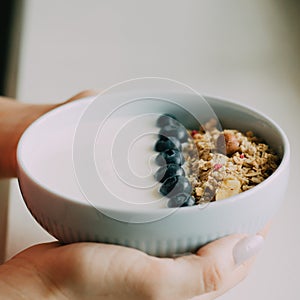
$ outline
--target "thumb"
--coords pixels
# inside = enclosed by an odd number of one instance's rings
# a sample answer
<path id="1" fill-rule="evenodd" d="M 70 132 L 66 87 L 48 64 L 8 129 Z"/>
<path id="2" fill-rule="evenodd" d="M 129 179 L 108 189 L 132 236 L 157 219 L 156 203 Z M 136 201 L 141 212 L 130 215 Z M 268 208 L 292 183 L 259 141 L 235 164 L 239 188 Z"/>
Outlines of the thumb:
<path id="1" fill-rule="evenodd" d="M 202 300 L 207 299 L 214 299 L 237 284 L 246 277 L 254 261 L 253 257 L 259 252 L 263 245 L 264 239 L 262 235 L 247 236 L 239 234 L 237 235 L 233 235 L 220 239 L 209 244 L 198 250 L 197 255 L 184 256 L 176 259 L 179 269 L 185 269 L 185 274 L 188 274 L 190 283 L 190 291 L 194 291 L 193 295 L 200 295 L 194 299 Z"/>

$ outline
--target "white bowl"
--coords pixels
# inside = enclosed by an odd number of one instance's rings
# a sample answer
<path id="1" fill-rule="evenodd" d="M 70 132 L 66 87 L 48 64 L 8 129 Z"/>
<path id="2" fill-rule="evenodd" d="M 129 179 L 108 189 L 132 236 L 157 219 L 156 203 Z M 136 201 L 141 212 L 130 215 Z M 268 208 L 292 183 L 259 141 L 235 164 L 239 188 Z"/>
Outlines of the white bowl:
<path id="1" fill-rule="evenodd" d="M 24 199 L 29 210 L 40 225 L 60 241 L 64 243 L 83 241 L 91 241 L 118 244 L 136 248 L 156 256 L 167 256 L 194 250 L 211 241 L 224 236 L 235 233 L 254 233 L 261 229 L 274 215 L 279 209 L 284 197 L 288 181 L 290 154 L 289 144 L 286 136 L 276 123 L 263 114 L 246 106 L 223 99 L 205 96 L 205 98 L 221 122 L 224 128 L 234 128 L 243 131 L 251 130 L 261 137 L 281 155 L 282 159 L 276 171 L 266 180 L 250 190 L 224 200 L 210 203 L 204 207 L 200 206 L 187 207 L 176 209 L 165 208 L 133 209 L 93 205 L 84 196 L 77 182 L 72 163 L 72 147 L 78 122 L 94 99 L 88 98 L 62 106 L 46 114 L 32 124 L 24 133 L 19 143 L 17 152 L 19 185 Z M 178 95 L 186 100 L 196 112 L 201 108 L 194 95 L 190 94 Z M 63 151 L 68 154 L 63 158 L 58 155 Z M 163 108 L 161 112 L 166 112 Z"/>

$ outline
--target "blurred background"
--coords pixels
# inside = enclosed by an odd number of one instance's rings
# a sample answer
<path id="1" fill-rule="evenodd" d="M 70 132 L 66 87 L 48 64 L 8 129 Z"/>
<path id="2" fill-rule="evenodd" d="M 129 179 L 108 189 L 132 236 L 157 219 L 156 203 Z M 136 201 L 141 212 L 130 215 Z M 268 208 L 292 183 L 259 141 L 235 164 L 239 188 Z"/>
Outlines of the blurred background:
<path id="1" fill-rule="evenodd" d="M 298 279 L 300 243 L 298 214 L 300 207 L 296 180 L 299 176 L 299 157 L 296 150 L 300 147 L 298 130 L 300 126 L 299 110 L 300 104 L 300 2 L 291 0 L 236 0 L 218 1 L 214 0 L 162 1 L 129 0 L 125 1 L 77 0 L 2 0 L 0 6 L 0 94 L 15 97 L 20 101 L 40 103 L 59 102 L 84 89 L 92 88 L 103 89 L 124 80 L 144 76 L 168 77 L 182 82 L 205 94 L 230 98 L 245 103 L 266 113 L 282 126 L 289 136 L 292 149 L 292 160 L 290 184 L 285 203 L 275 219 L 265 247 L 250 275 L 244 282 L 219 299 L 225 300 L 240 299 L 246 300 L 261 299 L 298 299 L 300 291 Z M 38 242 L 47 241 L 53 239 L 39 227 L 28 213 L 19 192 L 16 180 L 0 183 L 1 225 L 0 235 L 2 243 L 1 256 L 6 259 L 28 246 Z"/>

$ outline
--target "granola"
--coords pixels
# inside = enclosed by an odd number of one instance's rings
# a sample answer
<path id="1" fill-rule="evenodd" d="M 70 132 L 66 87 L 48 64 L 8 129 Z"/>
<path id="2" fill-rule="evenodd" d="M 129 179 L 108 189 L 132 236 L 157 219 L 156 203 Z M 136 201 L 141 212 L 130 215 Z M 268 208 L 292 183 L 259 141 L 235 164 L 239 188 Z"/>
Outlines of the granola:
<path id="1" fill-rule="evenodd" d="M 185 169 L 189 180 L 192 186 L 192 195 L 195 199 L 197 204 L 221 200 L 250 189 L 260 183 L 271 175 L 278 166 L 280 162 L 280 158 L 264 141 L 257 137 L 250 131 L 243 133 L 235 129 L 218 130 L 215 120 L 211 120 L 197 130 L 190 130 L 189 133 L 191 137 L 184 149 L 186 160 Z"/>

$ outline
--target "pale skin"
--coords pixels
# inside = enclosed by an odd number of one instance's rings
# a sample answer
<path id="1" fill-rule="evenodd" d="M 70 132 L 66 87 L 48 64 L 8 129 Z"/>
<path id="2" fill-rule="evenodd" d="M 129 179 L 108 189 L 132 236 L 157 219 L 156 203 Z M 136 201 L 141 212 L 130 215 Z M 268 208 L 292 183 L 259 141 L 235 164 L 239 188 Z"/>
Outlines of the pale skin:
<path id="1" fill-rule="evenodd" d="M 0 266 L 0 294 L 2 299 L 109 299 L 139 299 L 173 300 L 180 299 L 206 300 L 215 299 L 229 289 L 237 284 L 246 277 L 255 259 L 254 257 L 239 265 L 235 265 L 231 249 L 238 243 L 245 235 L 233 235 L 218 240 L 199 249 L 197 253 L 174 258 L 156 258 L 134 249 L 119 246 L 96 243 L 79 243 L 68 245 L 61 245 L 57 243 L 40 244 L 25 250 Z M 37 118 L 56 107 L 65 103 L 44 105 L 18 103 L 0 96 L 0 178 L 17 177 L 16 149 L 19 138 L 26 128 Z M 94 94 L 92 91 L 85 91 L 67 100 L 72 101 Z M 266 236 L 267 227 L 259 234 Z"/>

